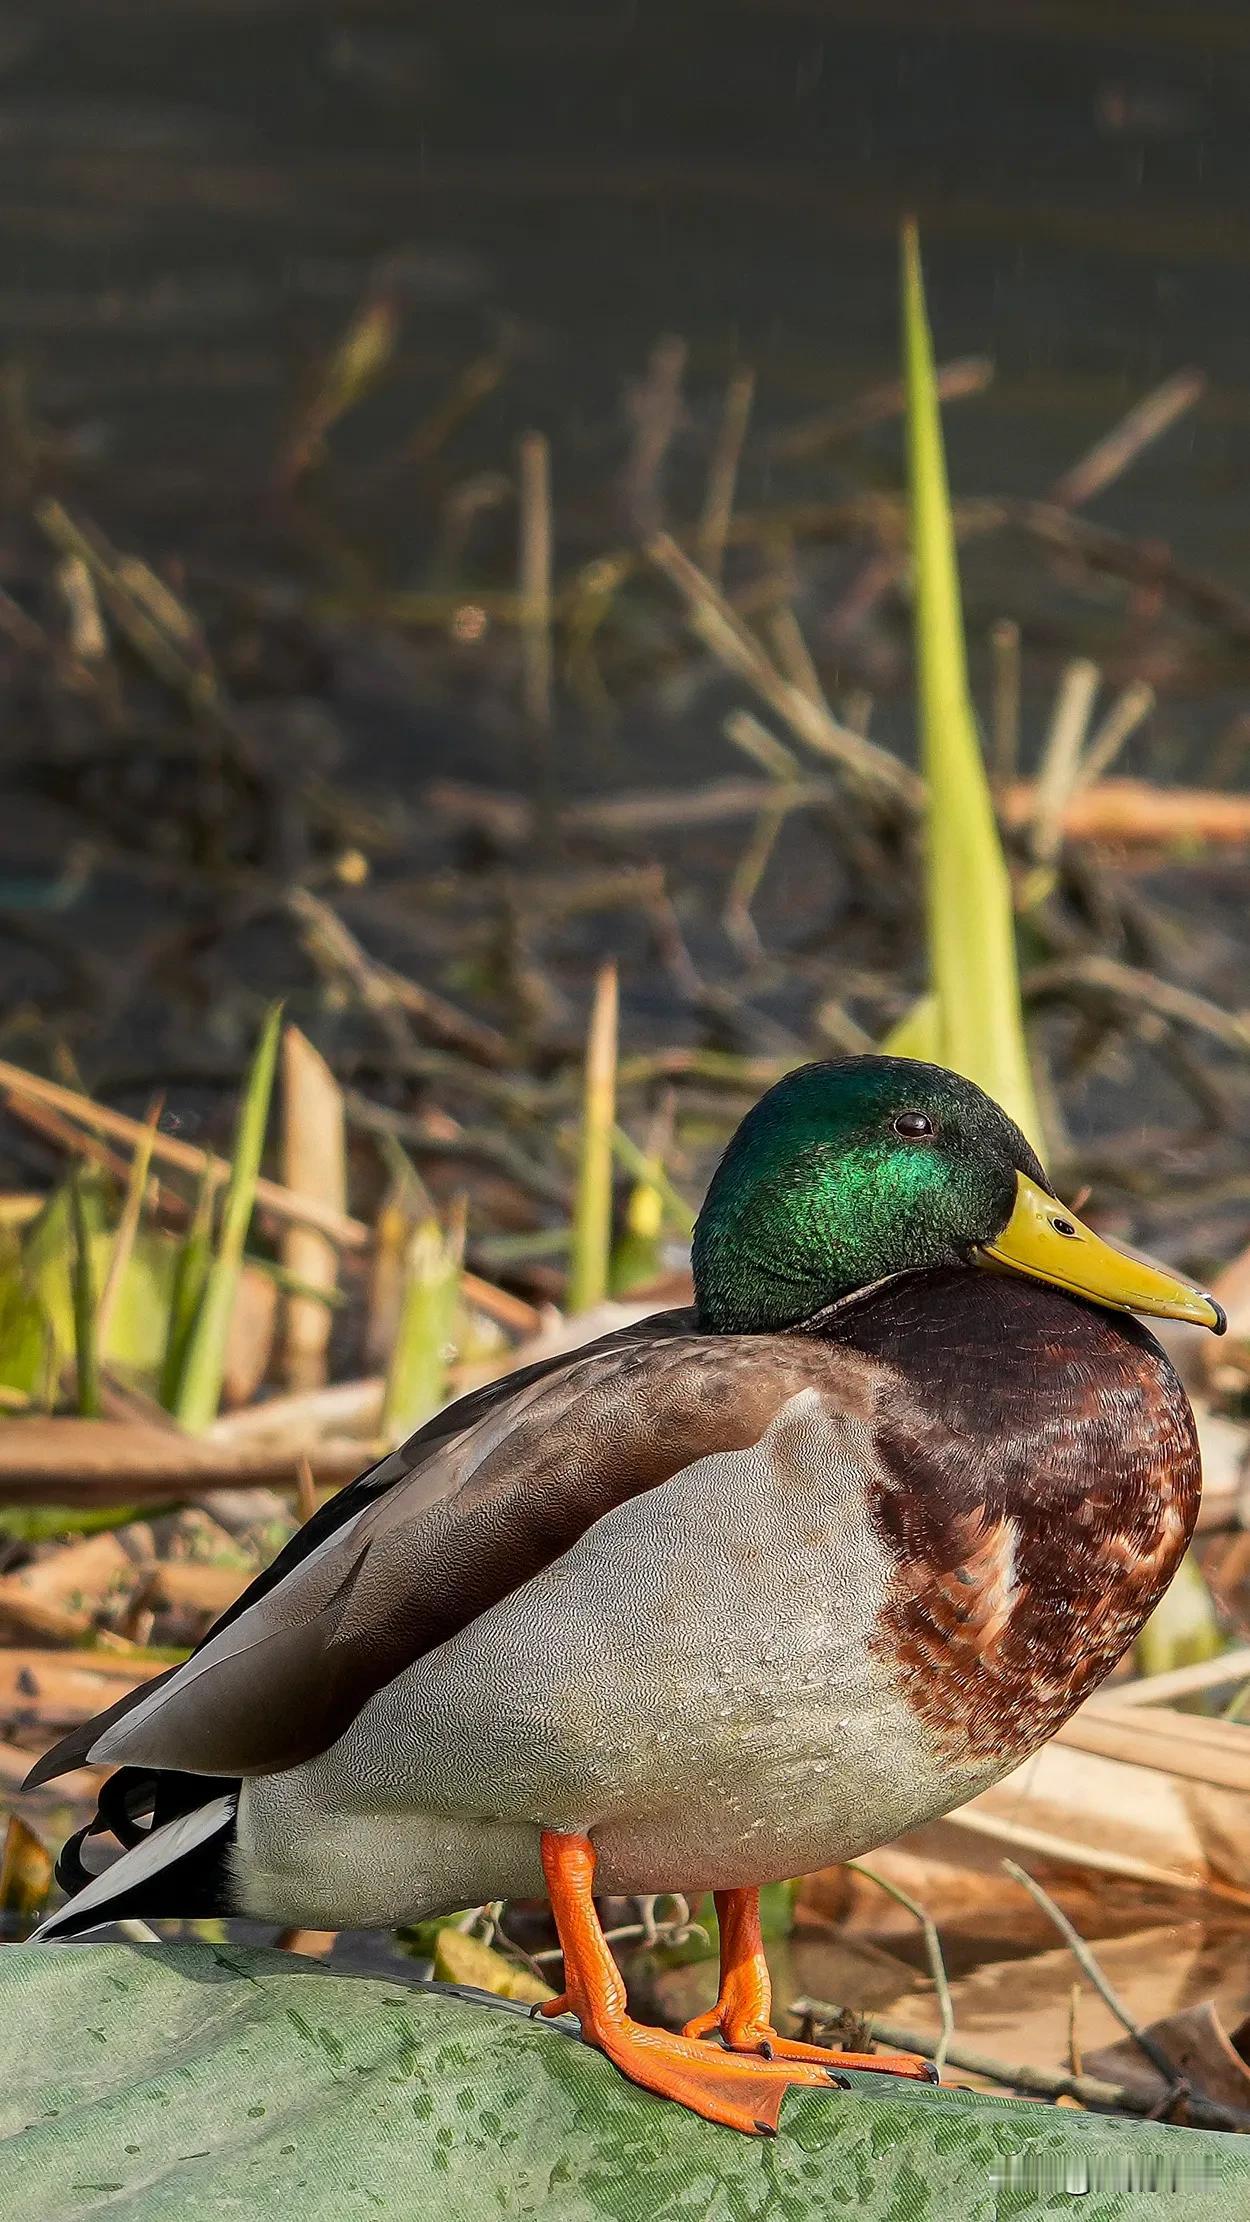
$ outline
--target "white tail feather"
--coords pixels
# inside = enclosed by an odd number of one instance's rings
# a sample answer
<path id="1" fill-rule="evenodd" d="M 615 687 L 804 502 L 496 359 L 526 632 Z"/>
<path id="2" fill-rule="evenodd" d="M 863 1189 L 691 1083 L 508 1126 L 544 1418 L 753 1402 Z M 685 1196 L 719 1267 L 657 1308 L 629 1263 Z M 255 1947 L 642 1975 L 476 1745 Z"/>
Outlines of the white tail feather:
<path id="1" fill-rule="evenodd" d="M 237 1806 L 234 1794 L 225 1794 L 192 1811 L 175 1818 L 126 1851 L 33 1931 L 31 1943 L 54 1936 L 69 1923 L 79 1927 L 83 1913 L 99 1907 L 98 1919 L 89 1926 L 101 1926 L 111 1920 L 110 1905 L 146 1878 L 161 1871 L 229 1825 Z"/>

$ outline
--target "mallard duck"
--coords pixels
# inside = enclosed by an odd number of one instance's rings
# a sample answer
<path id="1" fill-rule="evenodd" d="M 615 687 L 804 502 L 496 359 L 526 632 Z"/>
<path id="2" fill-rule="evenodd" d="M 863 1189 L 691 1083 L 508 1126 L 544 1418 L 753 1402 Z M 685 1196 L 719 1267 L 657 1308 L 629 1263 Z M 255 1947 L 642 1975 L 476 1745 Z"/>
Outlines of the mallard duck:
<path id="1" fill-rule="evenodd" d="M 68 1737 L 33 1770 L 34 1783 L 87 1760 L 115 1765 L 92 1824 L 67 1844 L 58 1872 L 75 1893 L 39 1934 L 68 1936 L 122 1916 L 231 1914 L 321 1928 L 392 1926 L 491 1899 L 548 1891 L 565 1962 L 560 2010 L 633 2081 L 742 2131 L 775 2130 L 785 2089 L 833 2082 L 848 2064 L 928 2076 L 918 2059 L 846 2054 L 785 2040 L 773 2029 L 758 1915 L 758 1886 L 861 1854 L 983 1791 L 1046 1740 L 1124 1653 L 1168 1584 L 1194 1528 L 1201 1474 L 1193 1418 L 1176 1372 L 1135 1312 L 1225 1327 L 1220 1307 L 1197 1287 L 1108 1246 L 1061 1205 L 1025 1136 L 979 1088 L 933 1064 L 865 1056 L 805 1066 L 775 1085 L 742 1122 L 714 1176 L 694 1235 L 694 1307 L 661 1313 L 459 1399 L 318 1511 L 186 1661 Z M 719 2003 L 679 2035 L 634 2022 L 594 1909 L 594 1893 L 714 1892 L 722 1960 Z M 102 1871 L 83 1852 L 108 1831 L 125 1849 Z"/>

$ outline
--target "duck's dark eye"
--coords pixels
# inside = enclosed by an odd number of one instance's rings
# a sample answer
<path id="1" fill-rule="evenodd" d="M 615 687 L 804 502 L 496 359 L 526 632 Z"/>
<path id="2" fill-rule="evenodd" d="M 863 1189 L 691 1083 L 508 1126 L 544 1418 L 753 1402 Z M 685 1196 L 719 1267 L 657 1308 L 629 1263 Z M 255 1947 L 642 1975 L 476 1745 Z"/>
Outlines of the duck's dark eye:
<path id="1" fill-rule="evenodd" d="M 1077 1238 L 1077 1228 L 1070 1220 L 1060 1217 L 1053 1217 L 1050 1222 L 1054 1231 L 1063 1236 L 1073 1238 Z"/>
<path id="2" fill-rule="evenodd" d="M 928 1115 L 918 1111 L 900 1113 L 893 1121 L 894 1131 L 905 1138 L 920 1138 L 933 1135 L 934 1125 Z"/>

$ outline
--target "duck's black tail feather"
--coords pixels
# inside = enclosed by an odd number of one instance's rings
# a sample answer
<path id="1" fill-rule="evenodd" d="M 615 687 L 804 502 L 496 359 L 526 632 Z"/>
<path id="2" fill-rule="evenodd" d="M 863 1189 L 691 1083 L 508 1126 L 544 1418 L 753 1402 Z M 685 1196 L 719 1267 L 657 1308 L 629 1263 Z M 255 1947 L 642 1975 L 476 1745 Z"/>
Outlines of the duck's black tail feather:
<path id="1" fill-rule="evenodd" d="M 238 1782 L 138 1768 L 123 1768 L 103 1785 L 94 1819 L 66 1841 L 56 1864 L 56 1879 L 70 1895 L 67 1903 L 39 1926 L 33 1940 L 71 1936 L 114 1921 L 133 1917 L 192 1918 L 227 1915 L 238 1910 L 232 1886 L 230 1852 L 234 1840 Z M 107 1832 L 123 1847 L 119 1858 L 97 1868 L 83 1858 L 88 1845 Z"/>

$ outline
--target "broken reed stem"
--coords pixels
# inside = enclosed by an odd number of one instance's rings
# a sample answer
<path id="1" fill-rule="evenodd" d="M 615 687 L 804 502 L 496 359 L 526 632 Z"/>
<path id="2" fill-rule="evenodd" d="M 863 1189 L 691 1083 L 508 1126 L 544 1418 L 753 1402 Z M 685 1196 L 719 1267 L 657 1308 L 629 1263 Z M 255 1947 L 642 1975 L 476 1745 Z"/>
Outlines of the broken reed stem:
<path id="1" fill-rule="evenodd" d="M 777 663 L 786 680 L 797 687 L 819 709 L 828 717 L 832 716 L 816 666 L 792 604 L 785 601 L 771 612 L 767 621 L 767 627 Z"/>
<path id="2" fill-rule="evenodd" d="M 0 1088 L 39 1104 L 58 1107 L 89 1130 L 109 1135 L 133 1148 L 144 1141 L 145 1124 L 99 1104 L 79 1092 L 25 1071 L 5 1060 L 0 1060 Z M 255 1183 L 256 1206 L 274 1218 L 317 1228 L 344 1250 L 366 1250 L 372 1244 L 372 1230 L 366 1222 L 334 1211 L 314 1197 L 297 1195 L 277 1182 L 261 1177 Z M 467 1271 L 462 1283 L 466 1301 L 503 1326 L 523 1335 L 536 1332 L 543 1318 L 537 1307 Z M 194 1144 L 157 1132 L 152 1143 L 153 1156 L 207 1181 L 213 1189 L 230 1180 L 231 1162 Z M 90 1131 L 87 1136 L 63 1136 L 64 1145 L 90 1155 Z"/>
<path id="3" fill-rule="evenodd" d="M 392 360 L 398 336 L 397 303 L 389 291 L 375 287 L 355 309 L 347 326 L 319 366 L 287 436 L 277 474 L 279 486 L 290 490 L 321 455 L 327 435 L 368 394 Z"/>
<path id="4" fill-rule="evenodd" d="M 1155 707 L 1155 691 L 1146 681 L 1134 681 L 1124 688 L 1092 735 L 1078 767 L 1073 792 L 1078 792 L 1101 779 L 1132 734 Z"/>
<path id="5" fill-rule="evenodd" d="M 192 1431 L 205 1428 L 218 1413 L 224 1376 L 227 1334 L 238 1288 L 245 1240 L 255 1204 L 258 1173 L 266 1134 L 281 1027 L 281 1005 L 274 1003 L 267 1014 L 245 1084 L 234 1136 L 233 1160 L 224 1202 L 217 1250 L 209 1266 L 202 1297 L 188 1341 L 178 1389 L 176 1416 L 182 1426 Z"/>
<path id="6" fill-rule="evenodd" d="M 298 1028 L 290 1024 L 282 1033 L 281 1160 L 286 1185 L 296 1193 L 314 1194 L 336 1211 L 347 1209 L 346 1119 L 342 1092 L 326 1061 Z M 315 1295 L 287 1292 L 282 1350 L 284 1377 L 291 1390 L 322 1386 L 328 1377 L 331 1308 Z M 311 1292 L 333 1295 L 338 1286 L 338 1252 L 325 1236 L 313 1230 L 292 1225 L 283 1231 L 281 1255 L 285 1270 Z"/>
<path id="7" fill-rule="evenodd" d="M 324 971 L 347 982 L 402 1054 L 412 1045 L 409 1018 L 417 1021 L 434 1041 L 489 1066 L 506 1064 L 510 1045 L 497 1030 L 460 1009 L 441 996 L 372 956 L 330 904 L 307 888 L 294 887 L 286 895 L 286 908 L 299 924 L 309 954 Z"/>
<path id="8" fill-rule="evenodd" d="M 789 784 L 799 779 L 798 761 L 793 752 L 777 739 L 751 712 L 739 710 L 728 713 L 723 722 L 722 729 L 724 736 L 779 783 Z M 753 801 L 758 795 L 760 790 L 753 790 Z"/>
<path id="9" fill-rule="evenodd" d="M 1244 1056 L 1250 1049 L 1250 1021 L 1160 977 L 1112 958 L 1093 953 L 1039 965 L 1024 975 L 1024 993 L 1030 1002 L 1062 995 L 1079 996 L 1083 990 L 1091 998 L 1120 1004 L 1127 1009 L 1149 1012 L 1172 1024 L 1206 1035 Z"/>
<path id="10" fill-rule="evenodd" d="M 544 434 L 531 431 L 523 436 L 518 449 L 520 526 L 518 570 L 522 665 L 522 704 L 527 725 L 533 733 L 544 734 L 550 729 L 552 701 L 552 586 L 553 540 L 549 444 Z"/>
<path id="11" fill-rule="evenodd" d="M 853 436 L 903 413 L 907 401 L 902 380 L 891 380 L 845 403 L 836 404 L 785 428 L 769 441 L 767 453 L 776 460 L 803 460 L 839 439 Z M 939 367 L 935 374 L 939 398 L 942 402 L 974 396 L 985 390 L 994 378 L 994 361 L 977 356 L 956 359 Z"/>
<path id="12" fill-rule="evenodd" d="M 433 1216 L 424 1220 L 411 1231 L 404 1262 L 405 1277 L 397 1331 L 386 1382 L 381 1423 L 382 1438 L 389 1446 L 399 1442 L 438 1410 L 444 1401 L 459 1298 L 466 1225 L 465 1205 L 462 1198 L 454 1210 L 446 1236 Z"/>
<path id="13" fill-rule="evenodd" d="M 931 2056 L 940 2074 L 954 2039 L 955 2029 L 953 2004 L 939 1937 L 936 1926 L 924 1906 L 893 1882 L 859 1860 L 845 1862 L 849 1870 L 867 1879 L 910 1913 L 920 1926 L 924 1937 L 926 1953 L 938 2003 L 941 2020 L 941 2036 Z"/>
<path id="14" fill-rule="evenodd" d="M 896 758 L 839 723 L 829 712 L 779 671 L 758 640 L 712 582 L 668 534 L 659 534 L 647 545 L 647 558 L 668 578 L 686 600 L 689 626 L 717 660 L 752 688 L 810 751 L 838 764 L 864 788 L 917 814 L 924 804 L 924 784 Z"/>
<path id="15" fill-rule="evenodd" d="M 306 1524 L 314 1515 L 318 1508 L 316 1484 L 311 1464 L 306 1452 L 301 1452 L 296 1462 L 296 1472 L 295 1488 L 297 1513 L 301 1524 Z"/>
<path id="16" fill-rule="evenodd" d="M 1188 368 L 1173 375 L 1131 407 L 1124 417 L 1054 484 L 1048 498 L 1053 504 L 1066 508 L 1080 507 L 1101 493 L 1126 470 L 1146 446 L 1156 440 L 1200 399 L 1208 383 L 1202 372 Z"/>
<path id="17" fill-rule="evenodd" d="M 106 1349 L 113 1312 L 132 1255 L 145 1201 L 155 1138 L 164 1103 L 164 1095 L 153 1098 L 144 1122 L 144 1139 L 137 1145 L 130 1167 L 123 1206 L 112 1248 L 105 1285 L 100 1300 L 96 1323 L 97 1346 L 101 1351 Z"/>
<path id="18" fill-rule="evenodd" d="M 634 426 L 632 447 L 621 481 L 622 504 L 631 530 L 644 538 L 659 529 L 663 518 L 662 474 L 671 444 L 682 417 L 682 381 L 687 359 L 687 344 L 678 334 L 661 337 L 652 348 L 645 374 L 632 391 L 628 403 Z"/>
<path id="19" fill-rule="evenodd" d="M 1061 846 L 1063 811 L 1078 781 L 1080 759 L 1100 679 L 1099 669 L 1090 659 L 1078 658 L 1069 663 L 1062 676 L 1039 768 L 1034 822 L 1030 845 L 1037 864 L 1052 865 Z"/>
<path id="20" fill-rule="evenodd" d="M 755 374 L 750 368 L 735 371 L 728 381 L 717 436 L 709 467 L 703 507 L 695 539 L 700 563 L 710 578 L 718 582 L 722 575 L 725 550 L 733 510 L 739 466 L 754 396 Z"/>
<path id="21" fill-rule="evenodd" d="M 1120 2025 L 1135 2041 L 1145 2056 L 1169 2085 L 1189 2088 L 1162 2046 L 1138 2021 L 1121 1999 L 1099 1966 L 1091 1950 L 1062 1910 L 1039 1883 L 1012 1859 L 1004 1858 L 1001 1863 L 1004 1872 L 1023 1887 L 1063 1938 L 1083 1971 Z"/>
<path id="22" fill-rule="evenodd" d="M 97 1314 L 92 1263 L 91 1238 L 84 1201 L 81 1168 L 75 1167 L 70 1184 L 70 1202 L 73 1231 L 73 1248 L 71 1272 L 74 1330 L 77 1410 L 80 1416 L 87 1419 L 98 1418 L 100 1411 L 100 1389 L 97 1332 Z"/>
<path id="23" fill-rule="evenodd" d="M 1158 2103 L 1157 2089 L 1114 2084 L 1089 2075 L 1041 2068 L 1025 2063 L 1012 2064 L 957 2039 L 948 2047 L 946 2057 L 948 2066 L 1050 2101 L 1066 2096 L 1091 2109 L 1149 2117 Z M 932 2060 L 939 2038 L 901 2026 L 880 2013 L 856 2014 L 872 2038 L 892 2051 L 904 2051 Z M 1185 2103 L 1193 2127 L 1250 2132 L 1250 2111 L 1233 2108 L 1191 2093 Z M 841 2021 L 844 2009 L 832 2003 L 801 1995 L 793 2000 L 789 2010 L 801 2021 L 825 2029 Z"/>
<path id="24" fill-rule="evenodd" d="M 604 1301 L 609 1287 L 611 1239 L 613 1147 L 618 1057 L 618 984 L 616 964 L 609 960 L 598 973 L 587 1037 L 584 1071 L 580 1152 L 566 1308 L 573 1315 Z"/>

